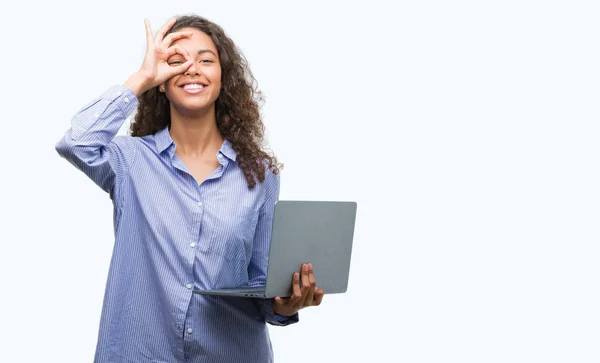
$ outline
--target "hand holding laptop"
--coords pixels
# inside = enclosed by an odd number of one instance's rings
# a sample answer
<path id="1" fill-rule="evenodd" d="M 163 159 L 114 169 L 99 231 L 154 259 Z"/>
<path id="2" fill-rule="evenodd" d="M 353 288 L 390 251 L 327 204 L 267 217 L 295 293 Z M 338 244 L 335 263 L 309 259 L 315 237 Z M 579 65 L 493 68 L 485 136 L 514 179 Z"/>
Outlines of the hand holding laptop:
<path id="1" fill-rule="evenodd" d="M 288 298 L 275 297 L 273 305 L 273 313 L 284 316 L 290 316 L 296 313 L 301 309 L 307 307 L 320 305 L 323 299 L 325 291 L 322 289 L 316 287 L 316 282 L 313 269 L 312 264 L 302 264 L 302 288 L 300 285 L 300 273 L 293 273 L 292 286 L 293 295 Z"/>

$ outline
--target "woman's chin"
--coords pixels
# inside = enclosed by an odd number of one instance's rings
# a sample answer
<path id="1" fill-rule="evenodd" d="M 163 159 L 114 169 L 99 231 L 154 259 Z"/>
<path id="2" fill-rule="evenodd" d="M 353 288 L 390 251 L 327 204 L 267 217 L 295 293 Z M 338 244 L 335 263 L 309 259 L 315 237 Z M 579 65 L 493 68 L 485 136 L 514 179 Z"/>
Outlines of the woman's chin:
<path id="1" fill-rule="evenodd" d="M 204 101 L 196 102 L 191 102 L 187 101 L 189 102 L 184 102 L 174 107 L 176 111 L 182 115 L 200 115 L 205 113 L 210 112 L 214 109 L 214 103 L 208 103 Z"/>

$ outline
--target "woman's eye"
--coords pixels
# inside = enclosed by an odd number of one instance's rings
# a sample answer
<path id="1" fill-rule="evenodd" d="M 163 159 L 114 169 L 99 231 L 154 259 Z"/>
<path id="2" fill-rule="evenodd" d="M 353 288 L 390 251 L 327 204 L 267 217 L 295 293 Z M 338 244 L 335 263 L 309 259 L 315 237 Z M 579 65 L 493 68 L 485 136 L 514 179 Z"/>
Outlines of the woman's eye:
<path id="1" fill-rule="evenodd" d="M 184 62 L 180 61 L 173 61 L 168 64 L 170 65 L 176 65 L 181 64 Z"/>
<path id="2" fill-rule="evenodd" d="M 211 63 L 214 61 L 207 59 L 203 60 L 201 60 L 200 63 Z"/>

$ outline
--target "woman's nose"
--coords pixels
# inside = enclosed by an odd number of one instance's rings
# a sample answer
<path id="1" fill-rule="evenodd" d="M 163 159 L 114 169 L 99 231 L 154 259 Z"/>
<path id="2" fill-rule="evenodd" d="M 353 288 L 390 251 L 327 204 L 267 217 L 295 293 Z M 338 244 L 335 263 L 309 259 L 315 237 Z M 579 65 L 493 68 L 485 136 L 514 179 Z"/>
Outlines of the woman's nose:
<path id="1" fill-rule="evenodd" d="M 185 75 L 197 75 L 199 74 L 198 69 L 197 63 L 195 61 L 185 73 Z"/>

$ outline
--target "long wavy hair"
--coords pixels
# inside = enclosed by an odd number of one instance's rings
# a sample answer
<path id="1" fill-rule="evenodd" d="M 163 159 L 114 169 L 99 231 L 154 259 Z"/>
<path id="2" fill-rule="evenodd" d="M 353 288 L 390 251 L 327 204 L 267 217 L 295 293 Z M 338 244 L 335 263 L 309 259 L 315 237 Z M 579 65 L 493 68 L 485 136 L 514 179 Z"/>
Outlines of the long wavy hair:
<path id="1" fill-rule="evenodd" d="M 195 28 L 210 36 L 217 49 L 221 68 L 221 91 L 215 102 L 215 112 L 217 127 L 222 136 L 231 142 L 233 148 L 237 154 L 237 162 L 244 174 L 250 189 L 255 188 L 257 180 L 262 183 L 265 179 L 265 172 L 269 169 L 278 174 L 283 165 L 279 164 L 275 156 L 269 154 L 262 149 L 267 146 L 264 137 L 265 129 L 259 111 L 260 107 L 264 101 L 262 92 L 258 90 L 256 81 L 243 54 L 226 34 L 221 27 L 200 16 L 194 15 L 179 16 L 174 24 L 164 36 L 183 28 Z M 131 135 L 140 137 L 153 134 L 170 125 L 171 119 L 169 101 L 164 93 L 160 92 L 157 86 L 140 95 L 137 112 L 131 126 Z"/>

